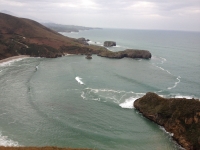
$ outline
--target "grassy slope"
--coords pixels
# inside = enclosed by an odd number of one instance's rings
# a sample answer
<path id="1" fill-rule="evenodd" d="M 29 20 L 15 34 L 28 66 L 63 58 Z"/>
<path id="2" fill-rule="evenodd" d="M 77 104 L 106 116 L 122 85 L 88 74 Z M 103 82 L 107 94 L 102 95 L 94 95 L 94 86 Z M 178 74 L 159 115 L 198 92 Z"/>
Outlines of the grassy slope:
<path id="1" fill-rule="evenodd" d="M 75 54 L 87 54 L 89 49 L 91 53 L 97 53 L 96 50 L 98 50 L 102 49 L 102 47 L 94 46 L 87 46 L 80 43 L 75 39 L 67 37 L 64 36 L 32 20 L 28 19 L 15 17 L 7 14 L 0 13 L 0 59 L 1 59 L 22 54 L 33 56 L 48 57 L 57 57 L 69 52 Z"/>

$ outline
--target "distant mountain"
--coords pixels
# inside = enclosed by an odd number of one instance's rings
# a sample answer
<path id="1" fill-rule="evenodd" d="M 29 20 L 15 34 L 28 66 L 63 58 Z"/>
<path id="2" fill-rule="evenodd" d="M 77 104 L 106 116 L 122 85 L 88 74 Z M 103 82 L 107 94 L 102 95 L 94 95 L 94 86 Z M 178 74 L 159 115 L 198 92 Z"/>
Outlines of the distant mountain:
<path id="1" fill-rule="evenodd" d="M 43 25 L 57 32 L 79 32 L 81 30 L 86 30 L 97 29 L 101 29 L 99 28 L 85 27 L 81 26 L 71 25 L 64 25 L 52 23 L 42 23 Z"/>
<path id="2" fill-rule="evenodd" d="M 22 55 L 27 55 L 39 57 L 49 57 L 53 58 L 61 56 L 65 53 L 77 54 L 98 53 L 98 51 L 103 49 L 102 47 L 92 46 L 85 45 L 75 39 L 66 37 L 46 27 L 35 21 L 28 19 L 15 17 L 7 14 L 1 13 L 0 14 L 0 59 L 6 58 L 11 56 Z"/>

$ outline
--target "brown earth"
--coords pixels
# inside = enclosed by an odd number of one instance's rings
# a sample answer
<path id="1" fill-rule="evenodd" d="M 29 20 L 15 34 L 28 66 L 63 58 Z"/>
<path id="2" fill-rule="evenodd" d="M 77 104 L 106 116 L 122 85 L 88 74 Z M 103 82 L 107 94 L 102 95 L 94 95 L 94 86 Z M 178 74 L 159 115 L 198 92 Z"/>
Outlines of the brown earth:
<path id="1" fill-rule="evenodd" d="M 97 51 L 101 50 L 106 50 L 108 49 L 98 46 L 87 46 L 72 38 L 66 37 L 34 21 L 29 19 L 21 18 L 16 17 L 2 13 L 0 13 L 0 59 L 2 59 L 13 56 L 22 55 L 27 55 L 35 57 L 49 57 L 51 58 L 60 57 L 65 54 L 63 53 L 82 54 L 87 54 L 88 52 L 93 53 L 97 53 Z"/>
<path id="2" fill-rule="evenodd" d="M 172 138 L 176 141 L 183 147 L 187 150 L 200 150 L 200 101 L 196 99 L 174 98 L 168 98 L 170 99 L 160 97 L 154 93 L 147 93 L 146 95 L 141 98 L 137 99 L 134 103 L 134 107 L 140 112 L 147 118 L 164 127 L 167 132 L 173 133 L 173 134 Z"/>
<path id="3" fill-rule="evenodd" d="M 75 39 L 64 36 L 34 21 L 29 19 L 21 18 L 16 17 L 2 13 L 0 13 L 0 60 L 3 59 L 14 56 L 23 55 L 28 55 L 32 57 L 39 57 L 54 58 L 63 56 L 65 53 L 72 54 L 80 54 L 84 55 L 93 54 L 98 54 L 99 56 L 111 58 L 122 58 L 126 57 L 135 58 L 142 58 L 147 59 L 151 58 L 151 53 L 146 51 L 140 50 L 127 50 L 119 52 L 112 52 L 108 50 L 104 47 L 93 45 L 88 45 L 86 41 L 82 41 L 82 39 Z"/>

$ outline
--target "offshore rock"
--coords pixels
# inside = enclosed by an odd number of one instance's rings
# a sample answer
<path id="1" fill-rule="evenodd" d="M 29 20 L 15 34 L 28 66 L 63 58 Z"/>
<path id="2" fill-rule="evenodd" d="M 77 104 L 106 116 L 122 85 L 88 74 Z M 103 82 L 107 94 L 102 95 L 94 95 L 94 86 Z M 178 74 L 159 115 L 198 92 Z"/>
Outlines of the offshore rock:
<path id="1" fill-rule="evenodd" d="M 104 44 L 105 47 L 109 47 L 116 46 L 116 42 L 112 41 L 105 41 Z"/>
<path id="2" fill-rule="evenodd" d="M 131 58 L 135 58 L 150 59 L 151 57 L 151 53 L 149 51 L 145 50 L 140 50 L 128 49 L 126 50 L 117 52 L 107 51 L 103 51 L 98 54 L 98 56 L 112 58 L 118 58 L 118 59 L 126 57 Z"/>
<path id="3" fill-rule="evenodd" d="M 196 99 L 174 98 L 163 98 L 159 96 L 154 93 L 147 93 L 146 95 L 141 98 L 137 99 L 134 103 L 134 107 L 140 112 L 147 118 L 164 127 L 167 132 L 173 133 L 173 137 L 172 138 L 176 141 L 183 147 L 187 150 L 200 150 L 200 101 Z"/>

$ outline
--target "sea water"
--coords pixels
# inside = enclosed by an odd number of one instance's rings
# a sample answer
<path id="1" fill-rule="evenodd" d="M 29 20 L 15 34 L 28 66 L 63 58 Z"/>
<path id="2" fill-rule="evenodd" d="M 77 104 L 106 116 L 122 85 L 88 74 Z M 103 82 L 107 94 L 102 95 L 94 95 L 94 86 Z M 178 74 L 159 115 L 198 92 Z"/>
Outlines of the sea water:
<path id="1" fill-rule="evenodd" d="M 97 30 L 90 30 L 77 33 L 62 33 L 63 35 L 75 38 L 84 37 L 91 40 L 90 44 L 102 45 L 105 40 L 112 40 L 117 42 L 117 47 L 108 48 L 112 51 L 118 51 L 131 48 L 149 50 L 152 54 L 152 58 L 149 60 L 125 58 L 123 59 L 111 59 L 100 57 L 93 55 L 93 59 L 87 60 L 83 55 L 71 55 L 55 59 L 39 58 L 25 58 L 0 64 L 0 145 L 7 146 L 53 146 L 66 147 L 89 148 L 105 150 L 123 149 L 126 150 L 156 150 L 168 150 L 179 149 L 179 146 L 171 138 L 170 134 L 154 123 L 145 118 L 134 109 L 133 102 L 147 92 L 154 92 L 164 97 L 173 97 L 200 98 L 200 33 L 196 32 L 168 31 L 128 30 L 122 29 L 101 29 Z"/>

